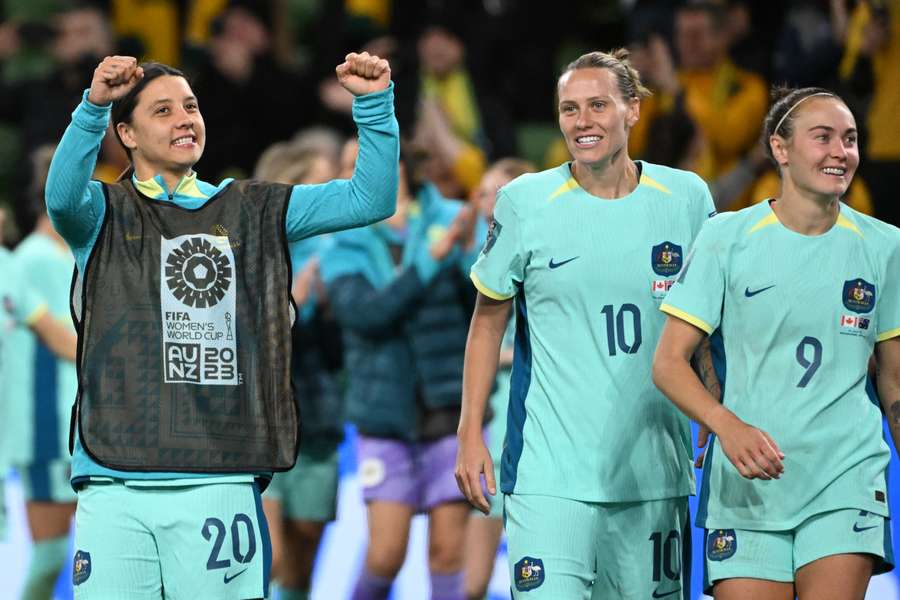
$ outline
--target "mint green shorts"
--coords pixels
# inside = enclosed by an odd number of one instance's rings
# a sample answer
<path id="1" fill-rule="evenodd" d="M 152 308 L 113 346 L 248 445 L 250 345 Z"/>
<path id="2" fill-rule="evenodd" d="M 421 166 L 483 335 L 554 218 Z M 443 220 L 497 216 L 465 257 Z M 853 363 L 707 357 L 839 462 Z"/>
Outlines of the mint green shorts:
<path id="1" fill-rule="evenodd" d="M 515 599 L 535 599 L 598 600 L 612 598 L 620 600 L 644 600 L 649 599 L 686 600 L 690 598 L 690 541 L 688 501 L 686 497 L 631 503 L 591 503 L 549 496 L 513 494 L 505 496 L 505 522 L 512 594 Z"/>
<path id="2" fill-rule="evenodd" d="M 706 531 L 704 589 L 708 592 L 716 581 L 732 578 L 750 578 L 781 582 L 794 582 L 797 570 L 814 561 L 832 555 L 854 553 L 870 554 L 876 557 L 875 574 L 883 573 L 893 569 L 893 557 L 890 522 L 885 517 L 856 509 L 844 509 L 814 515 L 793 529 L 782 531 L 763 531 L 724 529 L 712 529 Z"/>
<path id="3" fill-rule="evenodd" d="M 268 577 L 271 564 L 271 545 L 258 489 L 255 483 L 219 483 L 173 487 L 130 487 L 120 482 L 91 482 L 79 491 L 76 514 L 75 555 L 73 570 L 74 599 L 79 600 L 191 600 L 211 599 L 234 600 L 265 598 L 268 594 Z"/>
<path id="4" fill-rule="evenodd" d="M 338 440 L 303 440 L 295 466 L 289 471 L 275 474 L 271 483 L 264 494 L 264 499 L 282 502 L 282 513 L 285 518 L 296 520 L 319 522 L 334 521 L 336 514 L 338 479 Z"/>
<path id="5" fill-rule="evenodd" d="M 70 459 L 57 459 L 52 461 L 20 465 L 15 467 L 22 483 L 24 497 L 26 501 L 66 503 L 74 503 L 76 499 L 76 494 L 70 483 Z"/>

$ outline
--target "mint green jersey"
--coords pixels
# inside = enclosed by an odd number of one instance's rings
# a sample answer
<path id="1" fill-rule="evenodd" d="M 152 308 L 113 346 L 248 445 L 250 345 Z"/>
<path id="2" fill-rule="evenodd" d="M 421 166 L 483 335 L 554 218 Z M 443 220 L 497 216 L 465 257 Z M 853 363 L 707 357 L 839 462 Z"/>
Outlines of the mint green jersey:
<path id="1" fill-rule="evenodd" d="M 11 414 L 15 409 L 15 399 L 10 393 L 9 377 L 12 371 L 18 349 L 14 344 L 17 334 L 42 316 L 47 313 L 47 305 L 31 287 L 24 282 L 11 253 L 0 246 L 0 390 L 4 391 L 0 399 L 0 480 L 14 455 L 14 437 L 15 429 L 12 425 Z"/>
<path id="2" fill-rule="evenodd" d="M 495 299 L 515 298 L 516 336 L 506 439 L 501 468 L 501 489 L 506 493 L 548 495 L 590 502 L 623 502 L 661 499 L 692 494 L 694 484 L 688 422 L 651 383 L 652 356 L 665 319 L 657 308 L 681 268 L 686 250 L 714 208 L 707 186 L 694 174 L 643 162 L 639 185 L 627 196 L 612 200 L 595 197 L 577 185 L 568 164 L 540 173 L 521 176 L 499 190 L 491 232 L 471 276 L 480 293 Z"/>
<path id="3" fill-rule="evenodd" d="M 786 530 L 816 514 L 850 507 L 888 517 L 885 476 L 890 453 L 882 434 L 881 412 L 865 392 L 867 369 L 876 342 L 900 335 L 900 230 L 841 205 L 837 224 L 820 236 L 805 236 L 782 226 L 767 201 L 737 212 L 720 215 L 703 227 L 682 274 L 661 309 L 709 333 L 719 328 L 723 337 L 726 366 L 724 404 L 742 420 L 769 433 L 785 455 L 783 476 L 777 480 L 744 480 L 714 441 L 707 455 L 697 524 L 710 529 Z"/>
<path id="4" fill-rule="evenodd" d="M 17 350 L 8 357 L 6 368 L 7 396 L 9 403 L 10 444 L 13 449 L 12 459 L 14 464 L 22 465 L 68 457 L 69 418 L 77 389 L 77 375 L 74 363 L 59 359 L 27 329 L 19 328 L 12 335 L 11 343 Z M 12 254 L 23 284 L 29 286 L 47 304 L 50 313 L 55 320 L 72 328 L 69 304 L 70 288 L 74 266 L 74 258 L 66 247 L 56 243 L 49 237 L 40 233 L 33 233 L 22 241 Z"/>

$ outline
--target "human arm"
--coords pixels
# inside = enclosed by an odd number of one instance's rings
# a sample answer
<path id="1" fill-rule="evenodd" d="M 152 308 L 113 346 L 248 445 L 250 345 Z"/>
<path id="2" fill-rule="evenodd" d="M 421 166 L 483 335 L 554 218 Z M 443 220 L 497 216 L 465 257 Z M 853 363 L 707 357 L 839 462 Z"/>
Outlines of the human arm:
<path id="1" fill-rule="evenodd" d="M 715 371 L 709 338 L 704 337 L 699 344 L 691 360 L 691 364 L 693 369 L 706 389 L 717 401 L 721 402 L 722 398 L 721 385 Z M 702 468 L 705 456 L 710 430 L 704 425 L 699 425 L 697 442 L 698 454 L 695 460 L 695 467 Z"/>
<path id="2" fill-rule="evenodd" d="M 745 478 L 777 479 L 784 470 L 781 460 L 784 456 L 772 438 L 765 432 L 743 422 L 712 395 L 691 367 L 690 360 L 706 333 L 699 328 L 670 314 L 667 320 L 654 356 L 652 372 L 654 384 L 686 415 L 716 435 L 726 456 Z"/>
<path id="3" fill-rule="evenodd" d="M 34 332 L 45 346 L 54 354 L 60 358 L 72 362 L 76 361 L 77 337 L 69 328 L 57 321 L 49 312 L 45 311 L 29 324 L 30 329 Z"/>
<path id="4" fill-rule="evenodd" d="M 895 450 L 900 454 L 900 335 L 877 343 L 875 347 L 876 369 L 876 384 L 880 400 L 884 411 L 887 417 L 888 424 Z"/>
<path id="5" fill-rule="evenodd" d="M 506 327 L 512 300 L 495 300 L 479 292 L 466 344 L 463 378 L 463 393 L 458 433 L 458 448 L 455 472 L 458 486 L 470 503 L 485 514 L 490 513 L 490 504 L 483 494 L 480 475 L 485 477 L 488 492 L 492 495 L 496 494 L 492 460 L 483 439 L 482 430 L 487 402 L 496 376 L 502 339 Z"/>
<path id="6" fill-rule="evenodd" d="M 395 210 L 399 171 L 399 127 L 393 112 L 394 96 L 387 61 L 365 54 L 350 54 L 345 62 L 338 66 L 338 79 L 344 87 L 356 95 L 353 101 L 353 117 L 358 127 L 359 151 L 353 175 L 349 180 L 339 179 L 321 184 L 308 184 L 294 186 L 289 203 L 287 218 L 287 235 L 289 241 L 295 241 L 308 236 L 366 225 L 389 217 Z"/>
<path id="7" fill-rule="evenodd" d="M 81 247 L 89 243 L 98 231 L 105 211 L 105 202 L 101 184 L 91 181 L 101 143 L 108 125 L 112 101 L 126 94 L 143 75 L 134 58 L 114 56 L 105 58 L 95 70 L 90 89 L 85 94 L 81 103 L 73 113 L 72 121 L 66 130 L 54 154 L 50 167 L 45 190 L 47 210 L 55 228 L 73 248 Z"/>
<path id="8" fill-rule="evenodd" d="M 441 268 L 440 258 L 436 259 L 432 256 L 429 246 L 423 244 L 411 263 L 387 284 L 377 288 L 361 273 L 351 272 L 332 277 L 329 266 L 325 265 L 325 276 L 330 305 L 335 318 L 342 327 L 367 337 L 379 337 L 393 332 L 399 322 L 417 302 L 423 298 L 429 285 Z M 326 257 L 326 262 L 335 260 Z"/>

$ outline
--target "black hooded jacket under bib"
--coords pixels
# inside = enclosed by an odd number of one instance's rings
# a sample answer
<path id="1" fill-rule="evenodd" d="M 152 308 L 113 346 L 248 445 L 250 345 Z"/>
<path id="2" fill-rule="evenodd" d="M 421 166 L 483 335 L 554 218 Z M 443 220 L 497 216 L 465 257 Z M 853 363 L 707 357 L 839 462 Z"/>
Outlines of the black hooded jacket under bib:
<path id="1" fill-rule="evenodd" d="M 73 311 L 79 330 L 79 391 L 73 416 L 83 448 L 98 463 L 117 470 L 205 473 L 234 473 L 288 470 L 294 463 L 299 441 L 299 417 L 290 384 L 292 302 L 290 298 L 291 269 L 284 224 L 291 186 L 246 181 L 231 183 L 197 209 L 187 209 L 145 197 L 128 181 L 105 186 L 107 204 L 104 222 L 81 280 L 73 285 Z"/>

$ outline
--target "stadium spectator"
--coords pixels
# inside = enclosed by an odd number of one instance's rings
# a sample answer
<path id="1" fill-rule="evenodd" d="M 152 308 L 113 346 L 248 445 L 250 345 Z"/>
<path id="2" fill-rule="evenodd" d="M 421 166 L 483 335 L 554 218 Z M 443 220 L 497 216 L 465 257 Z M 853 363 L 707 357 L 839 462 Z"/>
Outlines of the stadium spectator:
<path id="1" fill-rule="evenodd" d="M 712 2 L 698 2 L 684 5 L 677 10 L 675 25 L 675 43 L 678 66 L 678 82 L 683 91 L 686 111 L 699 127 L 705 142 L 705 149 L 691 168 L 709 182 L 732 167 L 755 143 L 768 102 L 766 85 L 759 76 L 736 67 L 728 56 L 727 38 L 724 29 L 724 15 L 722 7 Z"/>

